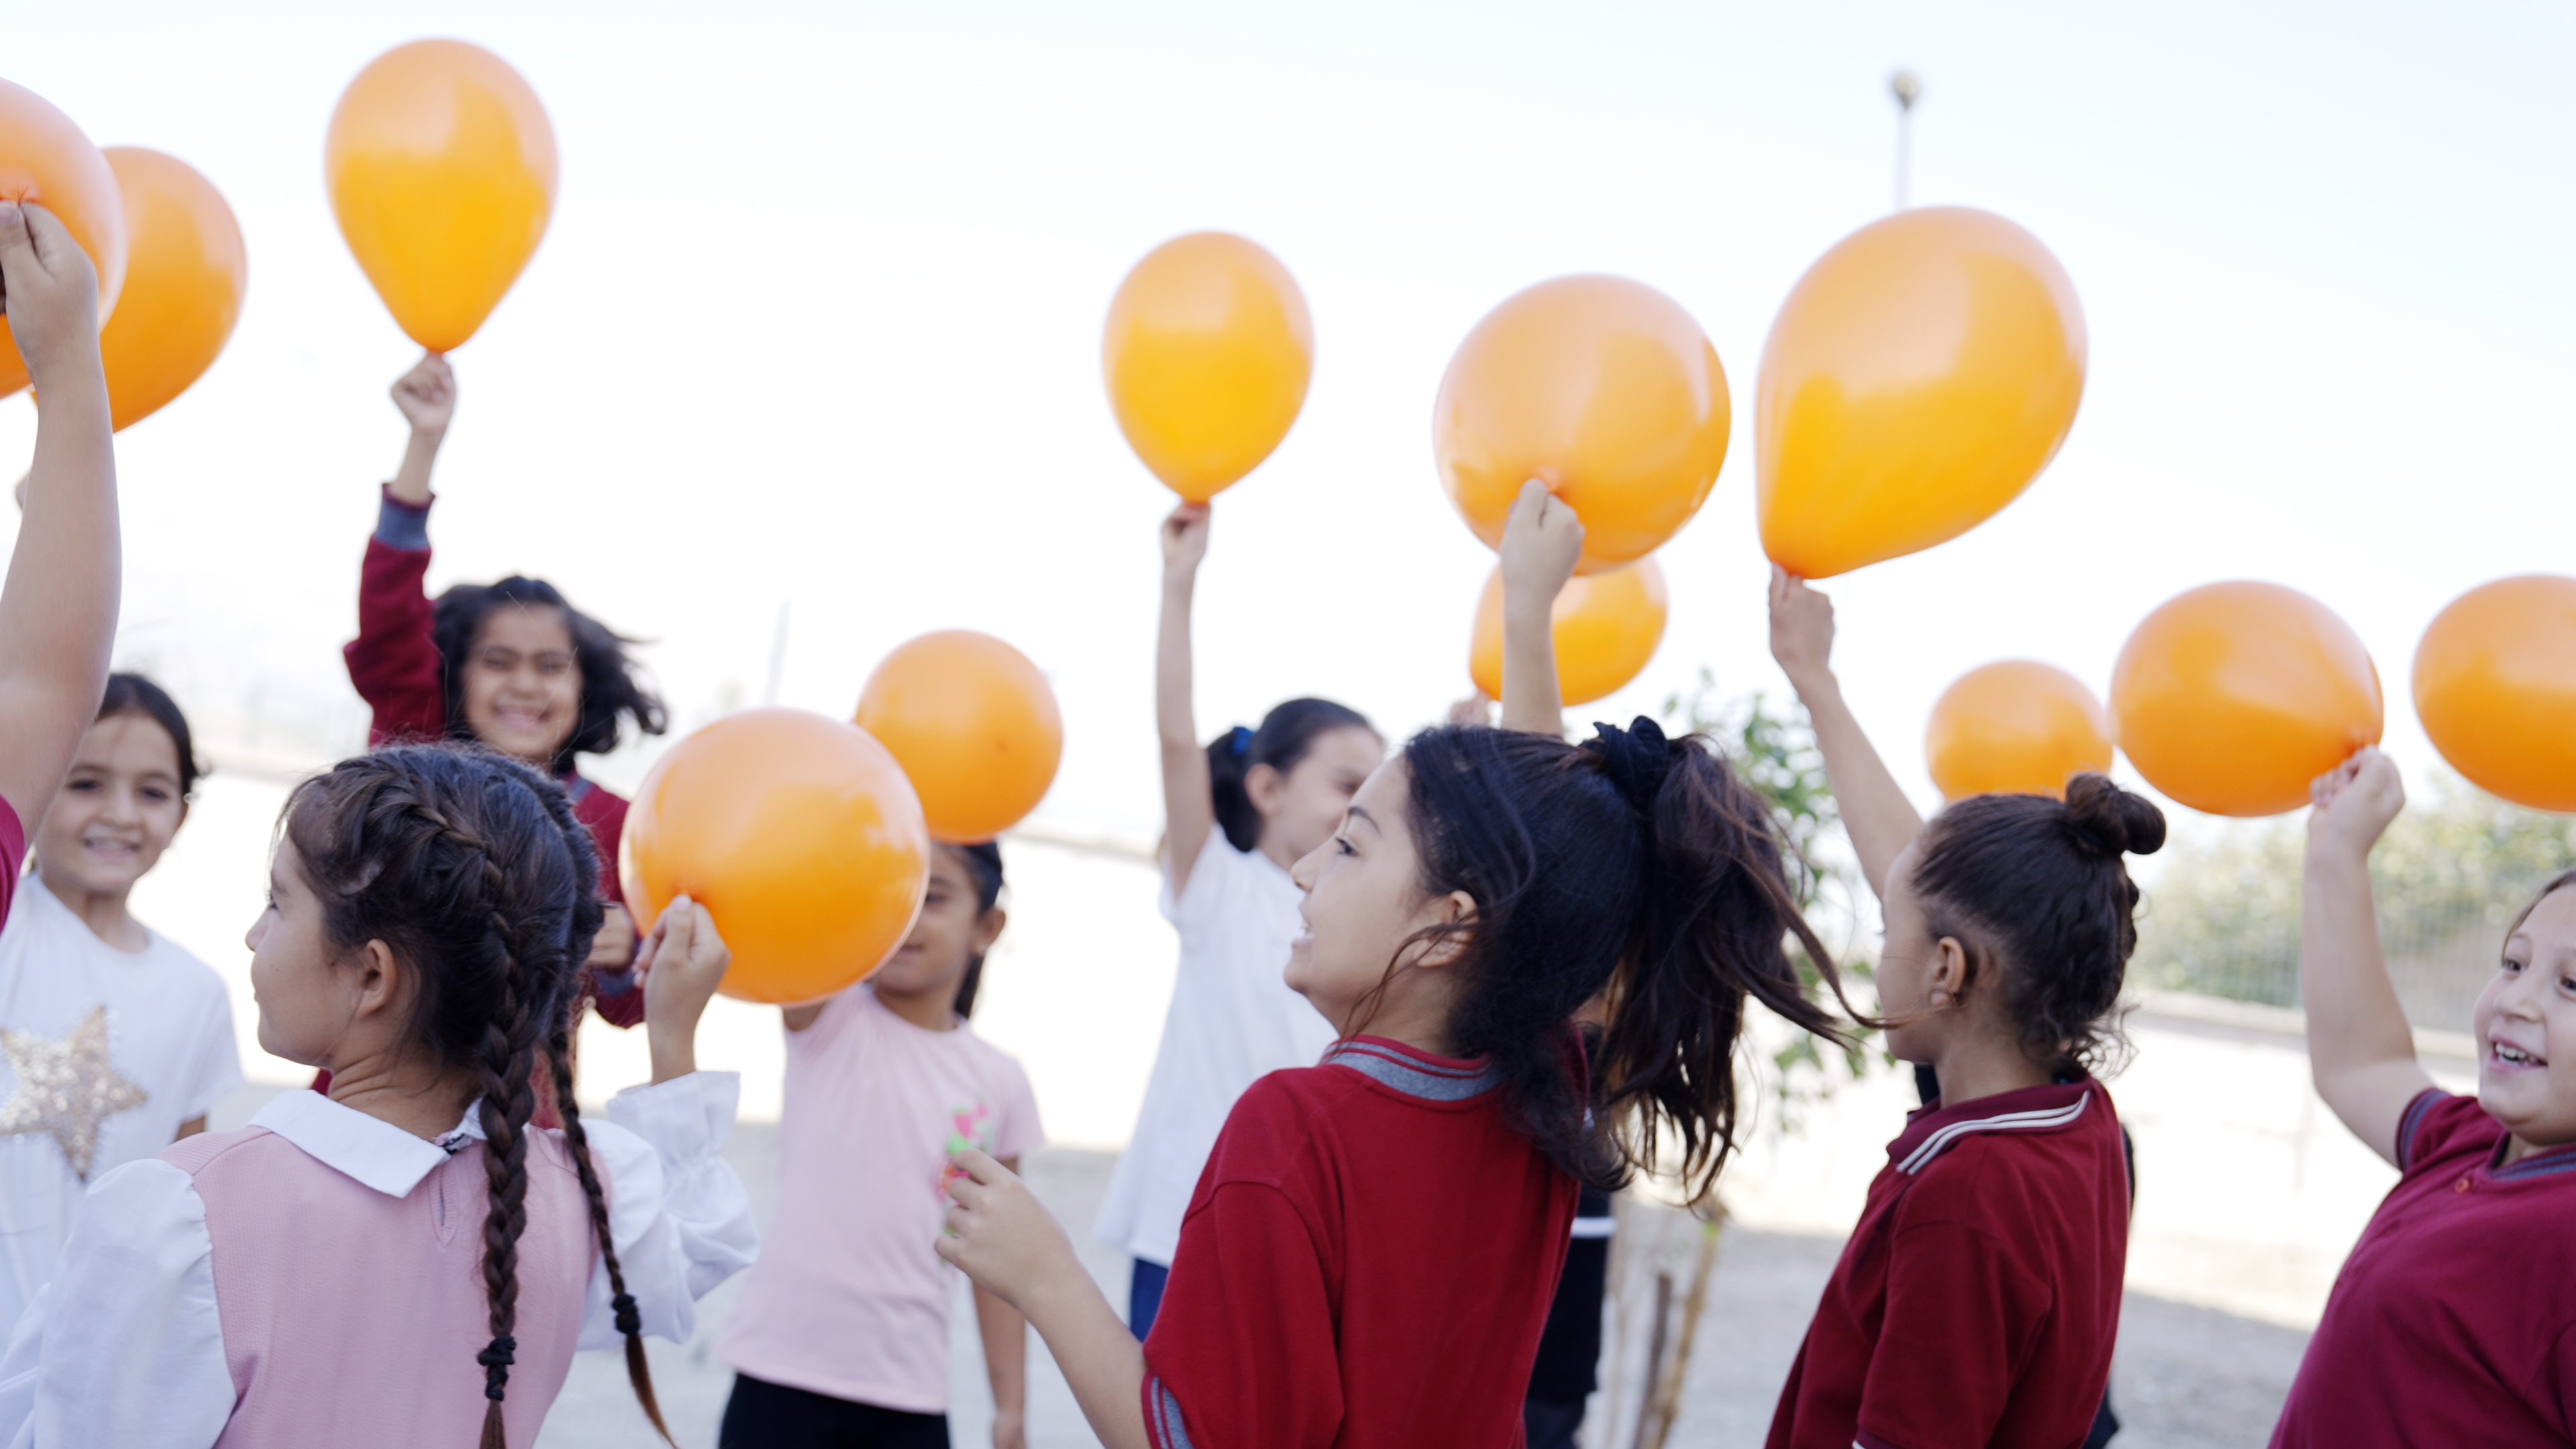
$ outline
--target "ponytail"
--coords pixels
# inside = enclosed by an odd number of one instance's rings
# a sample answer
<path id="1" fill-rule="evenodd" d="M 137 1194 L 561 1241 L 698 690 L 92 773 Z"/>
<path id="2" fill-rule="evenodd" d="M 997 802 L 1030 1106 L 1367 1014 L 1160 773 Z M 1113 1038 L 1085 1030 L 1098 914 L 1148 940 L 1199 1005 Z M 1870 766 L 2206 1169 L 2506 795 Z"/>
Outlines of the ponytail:
<path id="1" fill-rule="evenodd" d="M 1515 1125 L 1563 1170 L 1605 1191 L 1667 1163 L 1668 1142 L 1679 1145 L 1678 1175 L 1695 1198 L 1709 1191 L 1733 1146 L 1738 1112 L 1732 1056 L 1748 994 L 1802 1029 L 1841 1042 L 1838 1023 L 1806 997 L 1784 943 L 1794 936 L 1838 999 L 1842 992 L 1831 958 L 1797 909 L 1775 825 L 1762 803 L 1697 736 L 1671 742 L 1642 717 L 1626 732 L 1607 726 L 1581 749 L 1544 734 L 1445 725 L 1419 733 L 1407 747 L 1410 815 L 1428 893 L 1466 892 L 1477 904 L 1468 920 L 1417 937 L 1454 939 L 1464 986 L 1450 1026 L 1454 1050 L 1493 1061 Z M 1595 1042 L 1575 1043 L 1568 1024 L 1588 1000 L 1607 995 L 1607 1024 Z"/>
<path id="2" fill-rule="evenodd" d="M 1311 751 L 1319 737 L 1335 729 L 1356 728 L 1376 734 L 1366 717 L 1340 704 L 1314 697 L 1288 700 L 1270 710 L 1257 730 L 1239 725 L 1210 741 L 1206 748 L 1215 818 L 1235 850 L 1248 852 L 1258 848 L 1263 820 L 1248 794 L 1247 781 L 1251 768 L 1266 765 L 1282 775 L 1290 774 Z"/>

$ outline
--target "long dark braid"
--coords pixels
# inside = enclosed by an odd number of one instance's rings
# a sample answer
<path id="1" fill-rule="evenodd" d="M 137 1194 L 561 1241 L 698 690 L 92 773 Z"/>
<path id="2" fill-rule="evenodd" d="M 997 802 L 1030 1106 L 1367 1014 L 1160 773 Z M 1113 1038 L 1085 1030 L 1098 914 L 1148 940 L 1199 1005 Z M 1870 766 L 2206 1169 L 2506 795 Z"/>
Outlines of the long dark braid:
<path id="1" fill-rule="evenodd" d="M 566 1023 L 579 972 L 601 921 L 594 850 L 559 785 L 516 761 L 479 750 L 420 746 L 389 749 L 347 761 L 298 787 L 288 804 L 284 825 L 324 903 L 326 935 L 344 948 L 379 939 L 415 970 L 419 988 L 408 1035 L 441 1066 L 475 1071 L 489 1195 L 482 1262 L 492 1338 L 477 1356 L 487 1375 L 482 1449 L 507 1449 L 503 1404 L 515 1350 L 518 1244 L 526 1225 L 528 1126 L 536 1102 L 532 1078 L 546 1023 Z"/>
<path id="2" fill-rule="evenodd" d="M 570 1018 L 559 1019 L 545 1047 L 567 1145 L 588 1205 L 593 1232 L 611 1288 L 615 1326 L 622 1336 L 630 1384 L 647 1417 L 671 1449 L 678 1449 L 659 1408 L 641 1333 L 640 1313 L 636 1300 L 627 1291 L 613 1241 L 606 1197 L 592 1160 L 572 1087 L 570 1069 Z"/>

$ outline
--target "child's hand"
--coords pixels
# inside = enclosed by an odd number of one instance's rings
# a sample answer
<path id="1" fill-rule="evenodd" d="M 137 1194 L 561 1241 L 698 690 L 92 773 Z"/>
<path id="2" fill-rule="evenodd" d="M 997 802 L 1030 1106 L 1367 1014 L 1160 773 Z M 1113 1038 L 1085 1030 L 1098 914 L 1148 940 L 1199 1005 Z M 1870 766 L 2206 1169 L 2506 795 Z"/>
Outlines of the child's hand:
<path id="1" fill-rule="evenodd" d="M 442 437 L 452 420 L 456 399 L 456 385 L 452 368 L 442 355 L 426 351 L 421 359 L 392 386 L 391 397 L 417 435 L 433 438 Z"/>
<path id="2" fill-rule="evenodd" d="M 1521 607 L 1543 612 L 1550 610 L 1578 563 L 1586 533 L 1572 509 L 1554 496 L 1543 482 L 1534 479 L 1525 482 L 1508 514 L 1500 547 L 1500 563 L 1506 610 Z"/>
<path id="3" fill-rule="evenodd" d="M 730 963 L 730 952 L 705 908 L 682 894 L 671 901 L 638 951 L 635 962 L 639 989 L 651 978 L 646 1003 L 646 1021 L 656 1083 L 695 1072 L 694 1039 L 698 1022 Z"/>
<path id="4" fill-rule="evenodd" d="M 1480 691 L 1453 703 L 1449 708 L 1447 716 L 1448 723 L 1458 726 L 1491 726 L 1493 701 Z"/>
<path id="5" fill-rule="evenodd" d="M 1208 544 L 1211 513 L 1209 505 L 1184 503 L 1165 518 L 1159 528 L 1166 578 L 1178 580 L 1193 578 L 1204 559 Z"/>
<path id="6" fill-rule="evenodd" d="M 50 209 L 38 204 L 0 201 L 0 307 L 36 392 L 49 395 L 88 377 L 105 386 L 98 351 L 97 276 L 89 258 Z"/>
<path id="7" fill-rule="evenodd" d="M 1829 597 L 1810 588 L 1807 583 L 1775 565 L 1770 572 L 1769 599 L 1771 652 L 1793 684 L 1803 692 L 1808 682 L 1828 674 L 1835 631 L 1834 609 Z"/>
<path id="8" fill-rule="evenodd" d="M 2369 852 L 2405 805 L 2402 780 L 2392 760 L 2375 747 L 2366 747 L 2339 766 L 2319 777 L 2310 786 L 2314 805 L 2308 823 L 2310 857 L 2331 859 L 2350 864 L 2366 862 Z"/>
<path id="9" fill-rule="evenodd" d="M 603 902 L 603 921 L 585 965 L 595 973 L 624 971 L 635 962 L 639 945 L 632 918 L 623 906 L 613 901 Z"/>
<path id="10" fill-rule="evenodd" d="M 956 1172 L 946 1186 L 954 1203 L 946 1214 L 946 1234 L 933 1244 L 937 1253 L 987 1290 L 1027 1314 L 1031 1299 L 1052 1286 L 1076 1279 L 1085 1287 L 1091 1286 L 1063 1229 L 1019 1177 L 984 1152 L 968 1146 L 950 1157 Z"/>

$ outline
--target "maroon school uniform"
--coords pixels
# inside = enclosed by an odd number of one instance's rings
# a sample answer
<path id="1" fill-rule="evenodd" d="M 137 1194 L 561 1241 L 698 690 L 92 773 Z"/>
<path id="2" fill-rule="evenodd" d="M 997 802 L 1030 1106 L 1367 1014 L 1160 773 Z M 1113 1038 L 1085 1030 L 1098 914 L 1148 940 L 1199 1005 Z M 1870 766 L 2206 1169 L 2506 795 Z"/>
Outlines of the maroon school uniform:
<path id="1" fill-rule="evenodd" d="M 1522 1403 L 1576 1209 L 1577 1187 L 1503 1117 L 1496 1074 L 1487 1064 L 1436 1057 L 1381 1038 L 1360 1037 L 1335 1045 L 1320 1066 L 1272 1072 L 1252 1085 L 1229 1115 L 1186 1214 L 1160 1312 L 1144 1347 L 1143 1409 L 1155 1449 L 1366 1449 L 1433 1444 L 1510 1446 L 1522 1443 Z"/>
<path id="2" fill-rule="evenodd" d="M 2088 1079 L 2003 1093 L 1949 1107 L 1933 1104 L 1909 1116 L 1823 1295 L 1777 1408 L 1767 1443 L 1774 1449 L 2066 1449 L 2084 1443 L 2108 1383 L 2124 1274 L 2129 1198 L 2121 1132 L 2110 1096 L 2100 1083 Z"/>
<path id="3" fill-rule="evenodd" d="M 2395 1449 L 2405 1445 L 2576 1445 L 2576 1233 L 2576 1145 L 2553 1148 L 2498 1167 L 2508 1132 L 2471 1097 L 2427 1089 L 2409 1104 L 2396 1137 L 2401 1175 L 2343 1265 L 2270 1443 L 2276 1448 Z"/>
<path id="4" fill-rule="evenodd" d="M 24 859 L 25 841 L 23 824 L 13 808 L 5 798 L 0 798 L 0 920 L 5 920 L 11 905 Z"/>

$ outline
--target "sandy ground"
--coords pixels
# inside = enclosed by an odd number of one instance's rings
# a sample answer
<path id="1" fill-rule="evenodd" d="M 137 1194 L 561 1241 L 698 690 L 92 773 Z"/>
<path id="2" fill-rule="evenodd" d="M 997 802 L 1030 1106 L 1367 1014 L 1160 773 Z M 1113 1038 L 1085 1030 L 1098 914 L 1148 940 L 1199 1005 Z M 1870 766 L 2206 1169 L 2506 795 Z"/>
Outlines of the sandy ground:
<path id="1" fill-rule="evenodd" d="M 2125 1449 L 2216 1449 L 2264 1445 L 2307 1338 L 2303 1332 L 2133 1293 L 2127 1298 L 2113 1397 L 2128 1427 L 2117 1441 Z M 1840 1243 L 1829 1237 L 1729 1229 L 1723 1238 L 1673 1445 L 1731 1449 L 1761 1444 L 1775 1397 Z M 683 1449 L 710 1449 L 732 1376 L 710 1349 L 734 1293 L 730 1284 L 705 1301 L 697 1340 L 688 1346 L 651 1343 L 656 1382 L 669 1422 Z M 539 1449 L 597 1449 L 648 1444 L 652 1437 L 628 1390 L 618 1355 L 583 1354 L 539 1441 Z M 1114 1157 L 1104 1152 L 1051 1149 L 1031 1155 L 1028 1178 L 1070 1228 L 1104 1290 L 1123 1303 L 1125 1263 L 1087 1236 Z M 952 1329 L 953 1441 L 964 1449 L 988 1442 L 989 1401 L 962 1287 Z M 1032 1339 L 1030 1437 L 1031 1449 L 1069 1449 L 1094 1442 L 1044 1348 Z M 1677 1213 L 1633 1207 L 1627 1216 L 1629 1283 L 1651 1282 L 1652 1264 L 1668 1263 L 1685 1275 L 1694 1225 Z M 765 1217 L 775 1198 L 776 1127 L 746 1122 L 728 1150 Z M 1628 1449 L 1631 1431 L 1624 1421 L 1594 1449 Z M 1643 1318 L 1645 1293 L 1631 1294 L 1632 1317 Z M 1642 1331 L 1632 1337 L 1630 1364 L 1642 1356 Z"/>

